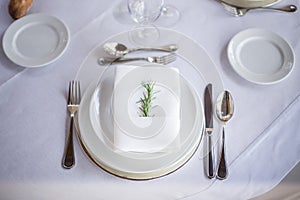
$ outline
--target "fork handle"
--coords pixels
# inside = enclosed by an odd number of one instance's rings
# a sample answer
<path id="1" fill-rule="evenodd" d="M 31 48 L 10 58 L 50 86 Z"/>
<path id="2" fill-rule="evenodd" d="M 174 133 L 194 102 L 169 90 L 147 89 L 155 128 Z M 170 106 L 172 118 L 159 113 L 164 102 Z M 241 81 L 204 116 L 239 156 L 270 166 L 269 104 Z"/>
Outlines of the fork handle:
<path id="1" fill-rule="evenodd" d="M 75 163 L 74 149 L 73 142 L 73 135 L 74 121 L 74 117 L 71 117 L 70 124 L 70 130 L 67 139 L 66 147 L 64 153 L 63 159 L 63 163 L 62 164 L 65 169 L 69 169 L 73 167 Z"/>
<path id="2" fill-rule="evenodd" d="M 117 63 L 128 62 L 132 61 L 145 60 L 147 61 L 147 58 L 142 58 L 143 57 L 139 58 L 99 58 L 98 60 L 98 64 L 101 65 L 105 65 L 113 63 Z"/>

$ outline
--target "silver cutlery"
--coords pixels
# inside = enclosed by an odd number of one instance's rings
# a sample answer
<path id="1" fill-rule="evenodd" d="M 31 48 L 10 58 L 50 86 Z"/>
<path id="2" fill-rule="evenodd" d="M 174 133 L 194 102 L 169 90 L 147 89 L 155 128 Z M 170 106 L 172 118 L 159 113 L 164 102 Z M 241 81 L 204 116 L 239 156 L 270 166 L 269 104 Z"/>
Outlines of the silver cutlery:
<path id="1" fill-rule="evenodd" d="M 178 48 L 179 47 L 175 44 L 172 44 L 159 47 L 150 47 L 132 48 L 129 49 L 129 48 L 123 44 L 115 42 L 108 42 L 103 45 L 103 48 L 105 52 L 112 56 L 121 57 L 131 52 L 138 51 L 156 51 L 171 52 L 175 52 Z"/>
<path id="2" fill-rule="evenodd" d="M 64 153 L 62 162 L 62 166 L 67 169 L 69 169 L 73 167 L 75 163 L 75 159 L 73 143 L 73 139 L 74 121 L 74 117 L 79 107 L 80 102 L 81 98 L 80 83 L 79 81 L 70 81 L 69 84 L 68 101 L 67 108 L 70 114 L 70 126 L 69 133 L 67 136 L 66 145 Z"/>
<path id="3" fill-rule="evenodd" d="M 166 55 L 158 57 L 158 56 L 143 57 L 129 58 L 99 58 L 98 60 L 98 64 L 101 65 L 105 65 L 113 63 L 118 63 L 136 61 L 146 61 L 152 63 L 156 63 L 165 65 L 175 61 L 176 59 L 176 54 L 172 53 L 167 55 Z"/>
<path id="4" fill-rule="evenodd" d="M 228 91 L 224 91 L 218 96 L 216 106 L 216 113 L 219 120 L 224 123 L 223 129 L 222 132 L 222 141 L 221 139 L 222 144 L 220 158 L 218 166 L 217 174 L 217 178 L 222 180 L 227 178 L 228 174 L 227 164 L 226 160 L 225 151 L 225 129 L 224 127 L 226 123 L 227 122 L 232 118 L 234 111 L 234 106 L 233 99 L 231 95 Z"/>
<path id="5" fill-rule="evenodd" d="M 248 11 L 256 9 L 272 10 L 276 11 L 289 12 L 293 12 L 297 11 L 297 7 L 294 5 L 290 5 L 282 7 L 263 7 L 247 8 L 243 8 L 237 7 L 227 4 L 223 2 L 222 3 L 222 4 L 226 11 L 235 16 L 244 16 Z"/>
<path id="6" fill-rule="evenodd" d="M 204 97 L 204 101 L 205 121 L 205 132 L 207 133 L 208 145 L 208 157 L 207 164 L 208 162 L 207 170 L 207 174 L 208 178 L 214 178 L 215 176 L 215 163 L 213 146 L 212 142 L 213 122 L 213 113 L 212 90 L 212 84 L 208 84 L 205 89 Z"/>

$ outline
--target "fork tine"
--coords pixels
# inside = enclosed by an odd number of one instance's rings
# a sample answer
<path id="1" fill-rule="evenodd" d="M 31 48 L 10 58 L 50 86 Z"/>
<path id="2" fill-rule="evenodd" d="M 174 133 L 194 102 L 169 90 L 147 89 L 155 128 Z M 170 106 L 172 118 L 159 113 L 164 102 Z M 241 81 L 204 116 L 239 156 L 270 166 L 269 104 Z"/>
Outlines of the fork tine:
<path id="1" fill-rule="evenodd" d="M 79 81 L 76 81 L 76 104 L 79 104 L 81 99 L 80 83 Z"/>
<path id="2" fill-rule="evenodd" d="M 75 91 L 76 87 L 75 89 L 75 83 L 73 79 L 71 82 L 71 104 L 74 104 L 75 102 Z"/>
<path id="3" fill-rule="evenodd" d="M 69 105 L 71 102 L 71 98 L 72 88 L 72 84 L 70 80 L 69 85 L 68 98 L 67 104 L 68 103 Z"/>
<path id="4" fill-rule="evenodd" d="M 73 81 L 73 99 L 72 104 L 77 104 L 78 100 L 78 93 L 79 95 L 78 88 L 78 82 L 73 80 L 72 83 Z"/>
<path id="5" fill-rule="evenodd" d="M 78 80 L 78 92 L 79 98 L 78 99 L 78 103 L 80 103 L 81 99 L 81 93 L 80 86 L 80 82 Z"/>
<path id="6" fill-rule="evenodd" d="M 74 88 L 75 86 L 74 93 L 74 104 L 77 104 L 78 90 L 78 85 L 76 81 L 74 81 Z"/>

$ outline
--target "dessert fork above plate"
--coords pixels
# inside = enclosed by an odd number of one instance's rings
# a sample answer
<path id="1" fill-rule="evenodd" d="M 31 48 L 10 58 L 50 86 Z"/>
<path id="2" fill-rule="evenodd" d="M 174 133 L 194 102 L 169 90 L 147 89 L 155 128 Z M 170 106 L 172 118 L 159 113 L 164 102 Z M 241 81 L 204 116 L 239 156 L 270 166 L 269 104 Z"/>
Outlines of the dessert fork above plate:
<path id="1" fill-rule="evenodd" d="M 103 57 L 98 59 L 98 64 L 101 65 L 105 65 L 115 63 L 119 63 L 135 61 L 146 61 L 152 63 L 156 63 L 165 65 L 175 61 L 176 59 L 176 55 L 175 53 L 171 53 L 163 56 L 153 56 L 145 57 L 127 58 L 105 58 Z"/>

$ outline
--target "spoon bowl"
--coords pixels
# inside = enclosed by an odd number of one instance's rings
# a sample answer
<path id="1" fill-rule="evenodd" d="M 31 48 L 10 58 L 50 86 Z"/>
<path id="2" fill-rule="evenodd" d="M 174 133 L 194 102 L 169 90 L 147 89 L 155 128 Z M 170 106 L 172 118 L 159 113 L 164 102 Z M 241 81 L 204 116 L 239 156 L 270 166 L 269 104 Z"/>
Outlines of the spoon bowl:
<path id="1" fill-rule="evenodd" d="M 234 112 L 234 108 L 233 99 L 231 95 L 228 91 L 224 91 L 218 96 L 216 106 L 216 113 L 219 120 L 224 123 L 228 122 L 232 117 Z"/>
<path id="2" fill-rule="evenodd" d="M 103 45 L 103 48 L 106 53 L 112 56 L 118 57 L 122 57 L 131 52 L 136 51 L 156 51 L 171 52 L 175 52 L 178 48 L 179 47 L 175 44 L 172 44 L 159 47 L 150 47 L 132 48 L 130 49 L 125 45 L 121 43 L 113 42 L 108 42 Z"/>
<path id="3" fill-rule="evenodd" d="M 228 91 L 224 91 L 218 96 L 216 104 L 216 113 L 219 120 L 224 124 L 222 134 L 222 140 L 221 155 L 218 167 L 217 174 L 217 178 L 221 180 L 226 179 L 228 175 L 225 153 L 225 131 L 224 127 L 227 122 L 232 118 L 234 111 L 234 106 L 233 99 L 231 95 Z"/>

